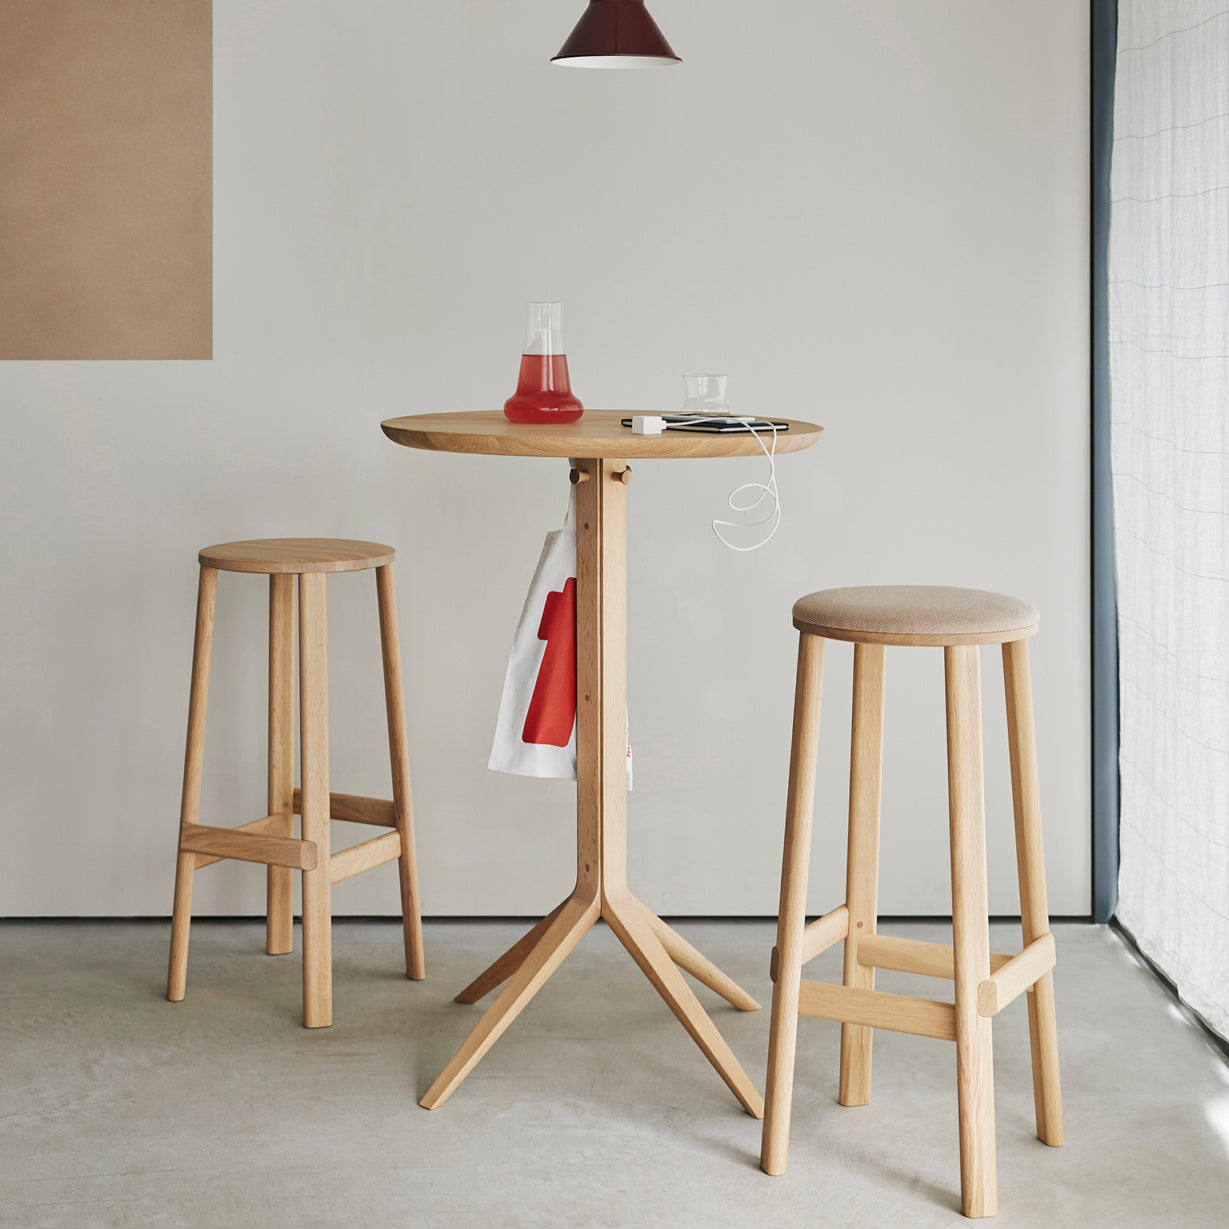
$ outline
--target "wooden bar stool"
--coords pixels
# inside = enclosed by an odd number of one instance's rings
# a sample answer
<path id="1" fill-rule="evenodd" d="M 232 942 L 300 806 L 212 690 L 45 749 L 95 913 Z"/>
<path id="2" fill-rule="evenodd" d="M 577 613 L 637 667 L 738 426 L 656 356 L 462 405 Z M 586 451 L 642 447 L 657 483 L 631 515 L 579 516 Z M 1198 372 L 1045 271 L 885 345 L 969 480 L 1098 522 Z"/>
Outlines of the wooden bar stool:
<path id="1" fill-rule="evenodd" d="M 267 864 L 267 952 L 285 954 L 293 950 L 292 872 L 302 871 L 304 1024 L 311 1029 L 332 1024 L 331 885 L 393 859 L 398 859 L 407 976 L 421 980 L 425 973 L 413 827 L 405 714 L 392 566 L 395 550 L 372 542 L 322 539 L 268 539 L 214 545 L 199 552 L 200 572 L 167 995 L 172 1002 L 184 999 L 194 870 L 228 858 Z M 206 712 L 217 575 L 219 570 L 268 574 L 270 585 L 268 748 L 268 815 L 233 829 L 206 827 L 198 823 Z M 392 801 L 330 793 L 328 755 L 326 574 L 375 568 L 392 775 Z M 294 577 L 298 578 L 301 791 L 293 786 Z M 331 856 L 329 819 L 381 826 L 392 830 Z M 302 839 L 293 837 L 295 813 L 302 817 Z"/>
<path id="2" fill-rule="evenodd" d="M 1055 952 L 1047 911 L 1027 639 L 1037 631 L 1038 613 L 1024 601 L 987 592 L 946 587 L 884 586 L 821 591 L 799 599 L 792 612 L 800 638 L 777 946 L 772 953 L 774 988 L 761 1164 L 766 1173 L 780 1175 L 786 1163 L 798 1014 L 842 1022 L 839 1099 L 846 1107 L 869 1102 L 873 1028 L 883 1028 L 956 1042 L 962 1205 L 965 1216 L 988 1216 L 996 1211 L 996 1185 L 991 1020 L 1022 991 L 1027 993 L 1038 1139 L 1057 1147 L 1063 1136 L 1052 979 Z M 944 646 L 945 662 L 953 930 L 953 946 L 888 937 L 876 933 L 884 662 L 886 645 Z M 808 926 L 805 917 L 824 641 L 853 641 L 855 650 L 846 901 Z M 1024 950 L 1012 957 L 989 951 L 978 645 L 1002 644 Z M 955 1004 L 874 991 L 875 967 L 954 979 Z M 801 979 L 803 964 L 844 940 L 843 986 Z"/>

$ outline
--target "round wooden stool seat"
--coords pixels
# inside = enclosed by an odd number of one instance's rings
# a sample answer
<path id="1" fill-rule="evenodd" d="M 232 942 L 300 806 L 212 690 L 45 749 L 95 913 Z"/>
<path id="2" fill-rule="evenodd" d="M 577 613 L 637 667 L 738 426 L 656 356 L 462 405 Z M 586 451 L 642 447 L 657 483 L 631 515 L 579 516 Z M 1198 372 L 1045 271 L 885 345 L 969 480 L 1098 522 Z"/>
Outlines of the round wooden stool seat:
<path id="1" fill-rule="evenodd" d="M 209 546 L 201 550 L 198 557 L 202 566 L 235 572 L 273 574 L 334 573 L 359 571 L 391 564 L 395 558 L 394 548 L 376 542 L 320 538 L 284 538 L 240 541 Z"/>
<path id="2" fill-rule="evenodd" d="M 994 644 L 1024 639 L 1036 633 L 1040 616 L 1033 606 L 1022 600 L 993 592 L 945 586 L 865 586 L 822 590 L 800 598 L 793 607 L 793 625 L 800 631 L 829 639 L 879 644 L 912 645 L 961 645 Z"/>

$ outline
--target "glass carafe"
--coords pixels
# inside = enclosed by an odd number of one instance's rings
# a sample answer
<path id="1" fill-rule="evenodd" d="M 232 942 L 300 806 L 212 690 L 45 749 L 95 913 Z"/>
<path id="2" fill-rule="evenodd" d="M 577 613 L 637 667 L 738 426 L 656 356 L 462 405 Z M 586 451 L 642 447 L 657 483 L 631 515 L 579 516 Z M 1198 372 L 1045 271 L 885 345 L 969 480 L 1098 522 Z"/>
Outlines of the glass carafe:
<path id="1" fill-rule="evenodd" d="M 582 403 L 571 393 L 567 358 L 563 342 L 561 321 L 562 303 L 541 302 L 528 304 L 526 340 L 522 355 L 516 392 L 504 403 L 504 414 L 511 421 L 525 423 L 568 423 L 578 420 L 583 412 Z"/>

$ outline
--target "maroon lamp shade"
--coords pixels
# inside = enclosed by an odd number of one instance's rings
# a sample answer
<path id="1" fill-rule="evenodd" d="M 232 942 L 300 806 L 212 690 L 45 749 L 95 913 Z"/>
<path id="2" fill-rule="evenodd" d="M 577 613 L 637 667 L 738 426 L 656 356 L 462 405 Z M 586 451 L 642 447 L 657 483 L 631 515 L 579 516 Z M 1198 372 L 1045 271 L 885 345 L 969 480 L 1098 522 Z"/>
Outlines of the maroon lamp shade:
<path id="1" fill-rule="evenodd" d="M 564 66 L 606 68 L 668 67 L 680 62 L 641 0 L 590 0 L 586 10 L 552 62 Z"/>

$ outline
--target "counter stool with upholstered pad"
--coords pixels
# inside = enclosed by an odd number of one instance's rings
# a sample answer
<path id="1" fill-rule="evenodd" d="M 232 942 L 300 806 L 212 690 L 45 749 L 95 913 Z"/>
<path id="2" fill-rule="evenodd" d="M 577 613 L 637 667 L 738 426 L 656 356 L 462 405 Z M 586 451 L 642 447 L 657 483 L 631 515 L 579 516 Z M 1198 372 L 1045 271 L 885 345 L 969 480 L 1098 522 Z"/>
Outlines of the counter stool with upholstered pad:
<path id="1" fill-rule="evenodd" d="M 798 1014 L 842 1021 L 839 1100 L 845 1106 L 869 1102 L 873 1028 L 883 1028 L 956 1042 L 962 1205 L 966 1216 L 989 1216 L 996 1210 L 991 1021 L 1019 993 L 1027 992 L 1038 1139 L 1055 1147 L 1063 1142 L 1052 976 L 1055 954 L 1046 901 L 1027 638 L 1037 631 L 1038 613 L 1024 601 L 987 592 L 945 587 L 886 586 L 819 591 L 797 601 L 792 614 L 800 639 L 777 947 L 773 951 L 774 988 L 761 1164 L 769 1175 L 785 1172 Z M 885 648 L 889 645 L 944 646 L 954 946 L 878 935 L 876 924 Z M 805 917 L 823 652 L 827 639 L 854 642 L 853 706 L 846 902 L 807 926 Z M 978 645 L 1002 644 L 1024 950 L 1011 957 L 989 951 Z M 954 1004 L 874 991 L 875 967 L 954 979 Z M 843 986 L 801 979 L 802 965 L 841 940 L 844 944 Z"/>
<path id="2" fill-rule="evenodd" d="M 398 859 L 407 975 L 420 980 L 425 974 L 411 803 L 406 726 L 393 577 L 394 549 L 377 543 L 326 539 L 269 539 L 214 545 L 199 552 L 200 572 L 167 997 L 175 1002 L 184 998 L 194 870 L 228 858 L 267 864 L 267 952 L 288 954 L 293 948 L 292 873 L 302 872 L 304 1024 L 311 1028 L 332 1024 L 331 885 L 393 859 Z M 268 815 L 233 829 L 208 827 L 198 823 L 208 683 L 218 570 L 268 574 L 270 589 L 268 742 Z M 392 776 L 392 801 L 330 793 L 328 762 L 326 575 L 375 569 Z M 331 855 L 329 819 L 381 826 L 391 831 Z M 298 590 L 301 790 L 294 788 L 293 674 L 296 576 Z M 295 813 L 302 816 L 302 839 L 293 837 Z"/>

